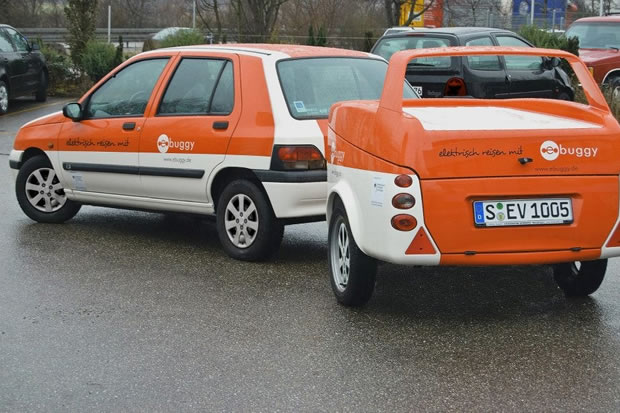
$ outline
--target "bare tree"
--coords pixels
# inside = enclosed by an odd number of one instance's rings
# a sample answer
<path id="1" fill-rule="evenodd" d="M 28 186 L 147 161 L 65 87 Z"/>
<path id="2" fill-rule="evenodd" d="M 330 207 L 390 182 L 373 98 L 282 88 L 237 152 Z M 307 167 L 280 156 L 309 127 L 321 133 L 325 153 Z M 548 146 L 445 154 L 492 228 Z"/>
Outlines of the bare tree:
<path id="1" fill-rule="evenodd" d="M 254 42 L 269 41 L 274 33 L 275 26 L 277 21 L 280 7 L 289 0 L 237 0 L 230 3 L 237 18 L 237 23 L 241 35 L 248 37 Z"/>
<path id="2" fill-rule="evenodd" d="M 218 2 L 218 0 L 198 0 L 196 10 L 198 15 L 204 26 L 211 32 L 216 32 L 216 40 L 221 40 L 222 36 L 222 11 L 221 6 Z M 215 25 L 215 31 L 213 28 Z"/>

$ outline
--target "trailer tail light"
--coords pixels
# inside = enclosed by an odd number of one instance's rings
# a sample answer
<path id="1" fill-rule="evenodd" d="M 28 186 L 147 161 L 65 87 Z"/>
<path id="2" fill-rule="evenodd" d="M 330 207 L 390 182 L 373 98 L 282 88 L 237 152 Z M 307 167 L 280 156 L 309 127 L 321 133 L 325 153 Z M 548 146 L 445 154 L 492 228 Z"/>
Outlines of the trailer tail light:
<path id="1" fill-rule="evenodd" d="M 392 227 L 400 231 L 410 231 L 417 227 L 417 220 L 413 216 L 405 214 L 400 214 L 393 217 L 391 221 Z"/>
<path id="2" fill-rule="evenodd" d="M 397 176 L 394 181 L 397 186 L 403 188 L 407 188 L 411 186 L 413 182 L 412 178 L 410 176 L 402 174 Z"/>
<path id="3" fill-rule="evenodd" d="M 415 204 L 415 198 L 410 194 L 404 193 L 400 193 L 395 195 L 392 200 L 392 204 L 395 208 L 400 209 L 408 209 L 412 208 Z"/>
<path id="4" fill-rule="evenodd" d="M 276 145 L 274 148 L 271 165 L 271 169 L 278 170 L 302 170 L 325 169 L 326 165 L 325 159 L 319 149 L 312 145 L 294 145 L 286 146 Z"/>
<path id="5" fill-rule="evenodd" d="M 444 90 L 444 96 L 467 96 L 467 91 L 466 87 L 465 82 L 462 78 L 458 77 L 454 77 L 449 79 L 446 83 Z"/>

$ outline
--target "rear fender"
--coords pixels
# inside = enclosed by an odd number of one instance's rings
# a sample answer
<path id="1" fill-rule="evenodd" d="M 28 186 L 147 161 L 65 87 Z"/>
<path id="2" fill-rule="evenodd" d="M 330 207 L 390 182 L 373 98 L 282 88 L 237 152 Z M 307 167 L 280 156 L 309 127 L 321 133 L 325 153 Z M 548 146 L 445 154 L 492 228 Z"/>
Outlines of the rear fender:
<path id="1" fill-rule="evenodd" d="M 326 214 L 328 225 L 333 214 L 333 211 L 339 199 L 343 206 L 348 219 L 351 231 L 355 240 L 360 240 L 362 236 L 361 231 L 361 212 L 359 206 L 360 205 L 352 189 L 345 180 L 342 180 L 331 188 L 328 200 Z M 360 249 L 365 253 L 367 253 L 360 244 L 358 241 L 357 243 Z"/>

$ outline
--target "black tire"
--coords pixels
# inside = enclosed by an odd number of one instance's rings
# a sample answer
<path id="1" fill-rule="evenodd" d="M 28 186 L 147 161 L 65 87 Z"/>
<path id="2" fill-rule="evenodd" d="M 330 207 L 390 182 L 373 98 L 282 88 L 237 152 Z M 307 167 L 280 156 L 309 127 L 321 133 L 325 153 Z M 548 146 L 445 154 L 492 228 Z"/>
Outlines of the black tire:
<path id="1" fill-rule="evenodd" d="M 45 71 L 42 71 L 40 77 L 39 87 L 35 95 L 35 100 L 38 102 L 44 102 L 47 100 L 48 78 L 48 77 Z"/>
<path id="2" fill-rule="evenodd" d="M 7 113 L 9 108 L 9 92 L 7 84 L 3 81 L 0 81 L 0 115 L 3 115 Z"/>
<path id="3" fill-rule="evenodd" d="M 29 159 L 21 166 L 17 176 L 15 189 L 18 202 L 22 210 L 27 216 L 35 221 L 43 223 L 62 223 L 74 217 L 81 208 L 81 204 L 67 199 L 49 160 L 43 154 Z M 27 185 L 32 189 L 31 185 L 42 186 L 40 190 L 27 189 Z M 39 194 L 43 196 L 41 198 L 35 206 L 35 201 Z M 42 179 L 37 178 L 36 171 L 38 172 Z M 47 184 L 51 184 L 56 188 L 50 188 Z M 49 204 L 49 211 L 45 210 Z M 49 180 L 49 182 L 39 182 Z"/>
<path id="4" fill-rule="evenodd" d="M 600 286 L 605 276 L 607 264 L 607 259 L 602 259 L 598 260 L 592 261 L 575 262 L 558 264 L 553 266 L 553 272 L 554 278 L 557 284 L 564 292 L 568 297 L 585 297 L 595 292 Z"/>
<path id="5" fill-rule="evenodd" d="M 342 305 L 354 307 L 362 306 L 368 302 L 374 291 L 377 268 L 377 261 L 363 253 L 356 244 L 351 231 L 349 221 L 343 206 L 340 204 L 335 207 L 329 223 L 328 244 L 328 255 L 330 282 L 337 301 Z M 342 260 L 348 253 L 348 269 Z M 345 241 L 342 236 L 346 237 Z"/>
<path id="6" fill-rule="evenodd" d="M 276 218 L 266 194 L 253 182 L 246 180 L 236 180 L 229 183 L 222 192 L 217 203 L 216 225 L 220 242 L 228 255 L 233 258 L 245 261 L 261 261 L 270 258 L 279 248 L 283 237 L 284 225 Z M 227 229 L 227 222 L 234 227 Z M 237 211 L 238 215 L 234 215 L 233 211 Z"/>

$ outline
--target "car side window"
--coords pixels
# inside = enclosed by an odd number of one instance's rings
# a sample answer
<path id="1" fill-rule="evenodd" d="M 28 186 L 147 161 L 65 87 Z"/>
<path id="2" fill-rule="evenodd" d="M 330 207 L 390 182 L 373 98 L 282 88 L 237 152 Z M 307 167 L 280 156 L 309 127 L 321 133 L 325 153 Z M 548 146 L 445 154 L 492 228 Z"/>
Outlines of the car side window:
<path id="1" fill-rule="evenodd" d="M 499 59 L 497 56 L 483 56 L 471 56 L 467 57 L 467 63 L 470 68 L 474 70 L 485 70 L 494 71 L 501 70 L 501 67 Z M 482 37 L 480 38 L 472 39 L 466 42 L 464 46 L 494 46 L 494 45 L 490 37 Z"/>
<path id="2" fill-rule="evenodd" d="M 507 70 L 540 70 L 542 65 L 542 58 L 537 56 L 504 56 Z M 522 47 L 530 47 L 528 44 L 517 38 L 510 36 L 496 36 L 499 46 Z"/>
<path id="3" fill-rule="evenodd" d="M 9 38 L 7 33 L 2 29 L 0 29 L 0 52 L 13 52 L 14 48 Z"/>
<path id="4" fill-rule="evenodd" d="M 158 115 L 185 115 L 228 114 L 232 111 L 234 96 L 232 62 L 222 59 L 200 58 L 184 58 L 179 64 L 168 86 L 160 105 Z"/>
<path id="5" fill-rule="evenodd" d="M 18 52 L 27 52 L 29 49 L 28 43 L 26 39 L 20 34 L 16 31 L 13 29 L 7 28 L 5 29 L 12 41 L 15 47 Z"/>
<path id="6" fill-rule="evenodd" d="M 168 61 L 168 57 L 138 61 L 125 67 L 110 78 L 90 96 L 86 109 L 86 118 L 99 118 L 129 116 L 143 116 L 144 112 L 153 89 Z"/>

